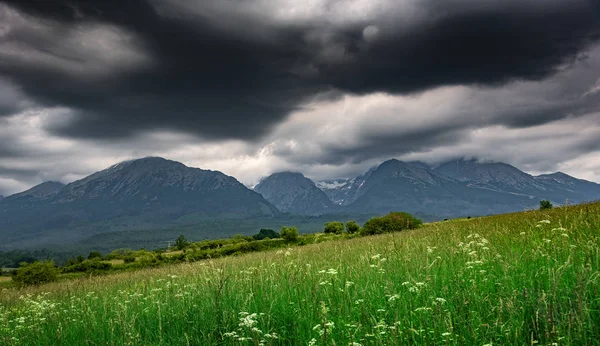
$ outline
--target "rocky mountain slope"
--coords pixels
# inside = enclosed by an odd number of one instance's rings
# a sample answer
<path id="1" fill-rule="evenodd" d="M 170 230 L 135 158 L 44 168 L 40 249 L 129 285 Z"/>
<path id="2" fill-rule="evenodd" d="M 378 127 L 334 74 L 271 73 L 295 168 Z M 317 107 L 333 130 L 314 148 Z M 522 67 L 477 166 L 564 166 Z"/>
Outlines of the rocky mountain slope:
<path id="1" fill-rule="evenodd" d="M 278 210 L 259 194 L 248 189 L 234 178 L 220 172 L 188 167 L 178 162 L 157 158 L 145 158 L 121 163 L 64 186 L 54 183 L 44 183 L 22 193 L 8 197 L 0 202 L 0 244 L 27 238 L 39 233 L 48 238 L 59 232 L 77 238 L 77 232 L 65 232 L 70 229 L 83 228 L 89 233 L 107 231 L 117 226 L 122 229 L 144 228 L 193 222 L 197 220 L 269 217 L 280 214 Z M 101 222 L 102 226 L 92 227 Z"/>
<path id="2" fill-rule="evenodd" d="M 365 182 L 376 169 L 376 166 L 364 174 L 352 179 L 338 179 L 322 181 L 316 183 L 316 186 L 320 188 L 329 198 L 335 205 L 346 206 L 355 201 L 357 197 L 364 191 L 363 187 Z"/>
<path id="3" fill-rule="evenodd" d="M 554 204 L 576 203 L 600 199 L 600 185 L 559 173 L 542 175 L 535 177 L 507 164 L 482 162 L 475 160 L 455 160 L 443 163 L 433 168 L 422 162 L 403 162 L 396 160 L 390 160 L 354 179 L 322 181 L 316 184 L 329 196 L 332 201 L 350 211 L 377 212 L 382 213 L 393 210 L 400 210 L 444 217 L 467 215 L 481 215 L 522 210 L 526 208 L 535 208 L 540 199 L 550 199 Z"/>
<path id="4" fill-rule="evenodd" d="M 34 201 L 43 199 L 48 198 L 54 195 L 61 189 L 66 185 L 59 182 L 51 181 L 47 181 L 31 188 L 23 192 L 12 195 L 7 197 L 5 201 L 14 201 L 18 200 L 23 201 L 25 200 Z"/>
<path id="5" fill-rule="evenodd" d="M 254 191 L 260 193 L 264 198 L 277 207 L 280 211 L 295 214 L 308 215 L 325 214 L 333 212 L 336 209 L 326 194 L 322 191 L 309 179 L 300 173 L 288 172 L 279 172 L 271 175 L 263 179 L 255 186 Z"/>
<path id="6" fill-rule="evenodd" d="M 540 200 L 547 199 L 555 204 L 578 203 L 600 199 L 600 184 L 575 178 L 560 172 L 537 176 L 533 176 L 507 164 L 464 160 L 448 161 L 433 167 L 421 162 L 407 162 L 389 160 L 352 179 L 336 179 L 314 183 L 300 173 L 282 172 L 264 178 L 252 191 L 233 178 L 220 172 L 188 167 L 178 162 L 153 157 L 123 162 L 66 185 L 56 182 L 47 182 L 20 193 L 0 199 L 0 250 L 34 244 L 40 245 L 61 244 L 87 239 L 92 236 L 132 230 L 139 231 L 192 226 L 204 221 L 217 226 L 225 220 L 279 220 L 283 222 L 293 216 L 310 219 L 318 215 L 344 213 L 346 218 L 387 213 L 391 211 L 405 211 L 417 214 L 427 221 L 449 217 L 484 215 L 537 208 Z"/>

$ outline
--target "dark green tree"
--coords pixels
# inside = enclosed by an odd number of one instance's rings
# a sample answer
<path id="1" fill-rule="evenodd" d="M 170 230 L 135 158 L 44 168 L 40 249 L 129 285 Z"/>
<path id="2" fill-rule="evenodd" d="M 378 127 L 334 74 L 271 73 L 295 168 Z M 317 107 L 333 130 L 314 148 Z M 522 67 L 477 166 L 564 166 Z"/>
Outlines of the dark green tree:
<path id="1" fill-rule="evenodd" d="M 326 222 L 324 225 L 324 233 L 332 233 L 339 234 L 343 233 L 344 229 L 344 223 L 342 222 L 335 221 L 331 222 Z"/>
<path id="2" fill-rule="evenodd" d="M 13 278 L 13 282 L 19 286 L 36 285 L 56 281 L 58 277 L 59 272 L 53 261 L 49 260 L 50 261 L 34 262 L 29 264 L 24 262 L 21 265 L 14 273 Z"/>
<path id="3" fill-rule="evenodd" d="M 288 242 L 293 242 L 297 240 L 298 236 L 298 229 L 295 227 L 287 227 L 283 226 L 280 232 L 281 239 L 282 238 Z"/>
<path id="4" fill-rule="evenodd" d="M 546 210 L 551 209 L 553 208 L 553 204 L 548 200 L 541 200 L 539 203 L 539 209 L 542 210 Z"/>
<path id="5" fill-rule="evenodd" d="M 360 227 L 356 221 L 348 221 L 345 226 L 347 234 L 352 234 L 356 233 L 360 231 Z"/>
<path id="6" fill-rule="evenodd" d="M 178 250 L 182 250 L 188 246 L 189 244 L 189 243 L 185 237 L 184 235 L 180 235 L 176 240 L 175 242 L 175 246 Z"/>
<path id="7" fill-rule="evenodd" d="M 262 240 L 266 238 L 274 239 L 276 238 L 280 238 L 280 237 L 279 233 L 271 229 L 261 229 L 258 234 L 257 234 L 252 237 L 256 240 Z"/>
<path id="8" fill-rule="evenodd" d="M 70 266 L 74 265 L 78 263 L 76 259 L 72 257 L 71 257 L 66 261 L 65 266 Z"/>

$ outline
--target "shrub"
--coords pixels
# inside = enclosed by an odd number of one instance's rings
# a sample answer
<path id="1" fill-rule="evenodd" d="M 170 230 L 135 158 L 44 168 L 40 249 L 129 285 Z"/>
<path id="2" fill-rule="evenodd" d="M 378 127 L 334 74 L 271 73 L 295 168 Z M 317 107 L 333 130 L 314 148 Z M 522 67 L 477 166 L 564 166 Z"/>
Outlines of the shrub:
<path id="1" fill-rule="evenodd" d="M 32 285 L 39 285 L 45 283 L 56 281 L 58 278 L 58 270 L 53 261 L 34 262 L 29 264 L 22 262 L 20 268 L 15 271 L 13 276 L 13 280 L 16 284 L 21 286 Z"/>
<path id="2" fill-rule="evenodd" d="M 292 242 L 297 240 L 298 236 L 298 231 L 296 227 L 287 227 L 283 226 L 280 233 L 281 238 L 282 238 L 288 242 Z"/>
<path id="3" fill-rule="evenodd" d="M 249 236 L 245 236 L 241 234 L 235 234 L 230 238 L 232 243 L 236 244 L 237 243 L 241 243 L 254 241 L 255 240 L 253 237 Z"/>
<path id="4" fill-rule="evenodd" d="M 344 225 L 343 222 L 334 221 L 332 222 L 326 222 L 324 225 L 324 233 L 330 233 L 339 234 L 343 233 L 344 229 Z"/>
<path id="5" fill-rule="evenodd" d="M 182 250 L 188 246 L 189 244 L 189 243 L 185 237 L 184 235 L 180 235 L 176 240 L 175 242 L 175 246 L 178 250 Z"/>
<path id="6" fill-rule="evenodd" d="M 280 238 L 280 234 L 275 231 L 271 229 L 261 229 L 258 234 L 257 234 L 252 237 L 256 240 L 262 240 L 266 238 L 270 238 L 272 239 L 276 238 Z"/>
<path id="7" fill-rule="evenodd" d="M 542 210 L 548 210 L 553 208 L 553 204 L 548 200 L 541 200 L 539 203 L 539 209 Z"/>
<path id="8" fill-rule="evenodd" d="M 102 259 L 102 254 L 100 252 L 96 251 L 92 251 L 88 256 L 88 260 L 90 260 L 96 258 Z"/>
<path id="9" fill-rule="evenodd" d="M 122 259 L 123 259 L 133 253 L 133 250 L 126 248 L 122 249 L 117 249 L 108 254 L 104 257 L 105 260 Z"/>
<path id="10" fill-rule="evenodd" d="M 422 225 L 422 221 L 405 212 L 392 212 L 387 215 L 382 217 L 376 217 L 369 220 L 364 224 L 360 234 L 369 235 L 393 232 L 401 231 L 407 229 L 412 229 L 417 228 Z"/>
<path id="11" fill-rule="evenodd" d="M 159 261 L 157 256 L 155 253 L 147 251 L 143 250 L 145 251 L 138 251 L 136 254 L 137 261 L 140 266 L 142 267 L 155 266 L 159 264 Z"/>
<path id="12" fill-rule="evenodd" d="M 78 263 L 76 259 L 72 257 L 71 257 L 66 261 L 65 266 L 69 266 L 74 265 Z"/>
<path id="13" fill-rule="evenodd" d="M 131 263 L 135 262 L 136 258 L 133 254 L 130 254 L 123 258 L 125 264 L 126 263 Z"/>
<path id="14" fill-rule="evenodd" d="M 83 262 L 63 267 L 62 270 L 63 273 L 84 272 L 95 272 L 106 271 L 112 269 L 112 264 L 105 262 L 100 261 L 99 259 L 95 258 L 96 259 L 82 261 Z"/>
<path id="15" fill-rule="evenodd" d="M 354 234 L 360 231 L 360 226 L 354 221 L 348 221 L 346 224 L 346 232 L 349 234 Z"/>

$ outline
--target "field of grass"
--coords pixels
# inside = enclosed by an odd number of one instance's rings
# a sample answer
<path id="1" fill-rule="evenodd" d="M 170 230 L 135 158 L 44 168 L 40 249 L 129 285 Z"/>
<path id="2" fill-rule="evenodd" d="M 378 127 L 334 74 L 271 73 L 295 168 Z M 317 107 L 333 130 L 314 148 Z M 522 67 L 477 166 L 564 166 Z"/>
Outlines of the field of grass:
<path id="1" fill-rule="evenodd" d="M 558 209 L 434 223 L 412 231 L 335 241 L 239 256 L 75 280 L 22 289 L 10 288 L 0 290 L 0 345 L 411 345 L 600 345 L 600 203 Z"/>

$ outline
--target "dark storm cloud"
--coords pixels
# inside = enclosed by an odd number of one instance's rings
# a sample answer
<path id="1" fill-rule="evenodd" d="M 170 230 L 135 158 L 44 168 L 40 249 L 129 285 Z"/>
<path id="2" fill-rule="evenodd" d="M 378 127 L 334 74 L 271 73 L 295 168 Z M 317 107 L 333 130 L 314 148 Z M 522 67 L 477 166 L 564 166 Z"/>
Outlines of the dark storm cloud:
<path id="1" fill-rule="evenodd" d="M 573 62 L 585 46 L 599 38 L 600 19 L 598 6 L 590 2 L 577 1 L 571 2 L 563 1 L 560 6 L 551 2 L 534 9 L 520 6 L 510 6 L 510 0 L 505 8 L 495 7 L 471 10 L 467 7 L 448 15 L 442 15 L 443 9 L 438 7 L 439 13 L 428 13 L 438 19 L 425 20 L 405 34 L 396 35 L 391 33 L 365 50 L 358 50 L 347 64 L 339 64 L 328 66 L 324 73 L 336 87 L 361 93 L 377 90 L 402 93 L 422 90 L 441 85 L 468 84 L 496 85 L 519 79 L 532 80 L 542 79 L 556 72 L 562 65 Z M 443 5 L 451 7 L 452 2 Z"/>
<path id="2" fill-rule="evenodd" d="M 272 126 L 320 92 L 335 90 L 361 94 L 373 92 L 410 93 L 442 85 L 465 84 L 497 85 L 517 79 L 534 80 L 545 78 L 575 59 L 599 38 L 600 12 L 595 1 L 551 1 L 534 7 L 531 2 L 506 2 L 450 1 L 442 8 L 438 1 L 416 2 L 422 16 L 405 26 L 392 16 L 332 24 L 327 21 L 300 21 L 291 25 L 236 13 L 215 19 L 193 13 L 168 15 L 169 1 L 156 6 L 145 0 L 36 1 L 4 0 L 9 7 L 26 14 L 28 20 L 39 21 L 53 29 L 43 35 L 29 31 L 26 24 L 19 30 L 0 33 L 0 46 L 11 44 L 11 51 L 26 46 L 25 59 L 15 61 L 0 59 L 0 74 L 17 83 L 28 97 L 41 105 L 73 108 L 73 119 L 50 126 L 52 132 L 73 137 L 101 138 L 124 137 L 138 131 L 156 128 L 170 128 L 199 134 L 205 137 L 254 139 L 266 134 Z M 135 52 L 122 52 L 118 59 L 99 57 L 84 44 L 102 44 L 105 35 L 115 41 L 125 33 L 133 35 L 114 48 L 115 52 L 130 48 Z M 99 33 L 91 29 L 89 36 L 77 36 L 86 25 L 109 26 L 97 41 L 83 42 Z M 69 30 L 77 33 L 71 41 L 58 44 Z M 28 59 L 32 54 L 43 54 L 42 59 Z M 199 12 L 210 6 L 200 1 Z M 132 62 L 123 67 L 118 64 L 127 59 Z M 236 2 L 228 1 L 232 11 Z"/>
<path id="3" fill-rule="evenodd" d="M 356 164 L 364 162 L 378 157 L 384 160 L 388 158 L 414 152 L 426 152 L 430 149 L 458 143 L 468 138 L 471 129 L 466 127 L 455 126 L 441 126 L 413 130 L 407 133 L 397 134 L 388 133 L 384 134 L 370 134 L 364 137 L 359 145 L 350 147 L 344 146 L 327 146 L 327 154 L 316 160 L 314 157 L 309 157 L 298 163 L 309 164 L 312 162 L 316 162 L 320 164 L 337 165 L 349 163 Z M 292 157 L 291 160 L 298 160 Z"/>

